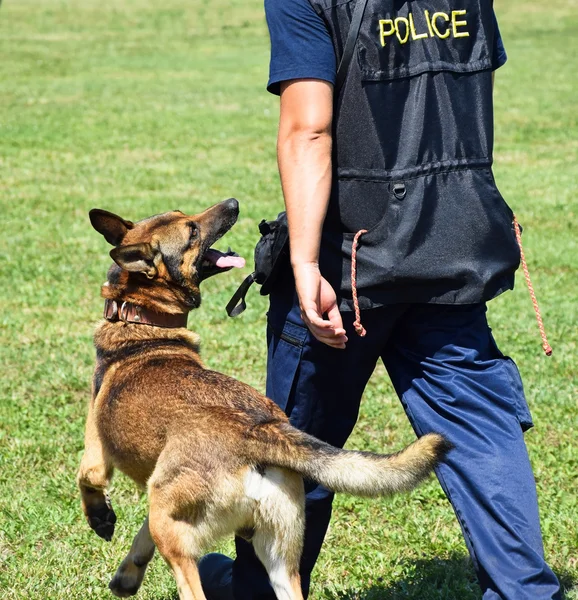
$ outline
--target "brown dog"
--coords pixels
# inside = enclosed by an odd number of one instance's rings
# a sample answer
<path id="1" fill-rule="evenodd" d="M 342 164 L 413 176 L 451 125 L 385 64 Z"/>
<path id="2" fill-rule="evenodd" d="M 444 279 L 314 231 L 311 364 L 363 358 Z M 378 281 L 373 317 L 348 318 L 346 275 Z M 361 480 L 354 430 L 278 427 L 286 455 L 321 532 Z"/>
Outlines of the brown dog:
<path id="1" fill-rule="evenodd" d="M 113 594 L 123 597 L 136 594 L 156 547 L 173 569 L 181 600 L 204 600 L 196 564 L 204 549 L 220 537 L 234 532 L 251 540 L 279 600 L 302 599 L 298 572 L 304 525 L 303 475 L 333 490 L 371 496 L 411 489 L 425 477 L 450 447 L 440 435 L 428 434 L 394 456 L 339 450 L 291 427 L 285 414 L 271 400 L 239 381 L 205 368 L 200 358 L 198 337 L 186 329 L 186 315 L 200 304 L 199 282 L 211 275 L 243 264 L 242 258 L 212 250 L 210 246 L 234 225 L 238 215 L 238 202 L 231 198 L 194 217 L 175 211 L 149 218 L 134 224 L 104 210 L 90 211 L 91 224 L 115 247 L 110 254 L 115 262 L 102 289 L 106 314 L 95 333 L 97 360 L 85 434 L 85 450 L 78 476 L 84 513 L 96 534 L 110 541 L 116 519 L 106 492 L 115 466 L 149 491 L 149 515 L 110 584 Z"/>

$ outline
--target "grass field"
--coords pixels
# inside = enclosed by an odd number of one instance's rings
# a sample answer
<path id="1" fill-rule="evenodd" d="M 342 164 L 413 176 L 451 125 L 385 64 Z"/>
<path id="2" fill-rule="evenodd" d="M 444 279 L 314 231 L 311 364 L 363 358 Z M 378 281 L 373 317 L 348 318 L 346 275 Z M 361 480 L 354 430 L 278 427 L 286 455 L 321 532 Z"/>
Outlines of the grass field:
<path id="1" fill-rule="evenodd" d="M 189 213 L 232 195 L 241 201 L 242 217 L 225 241 L 250 259 L 260 218 L 274 216 L 282 205 L 275 160 L 277 100 L 266 93 L 268 40 L 261 2 L 256 0 L 116 0 L 5 0 L 0 9 L 0 526 L 0 596 L 5 599 L 108 599 L 107 584 L 146 512 L 146 503 L 127 479 L 118 474 L 111 491 L 120 521 L 112 544 L 95 537 L 81 516 L 74 479 L 83 444 L 83 427 L 93 359 L 90 333 L 103 308 L 98 291 L 109 263 L 107 243 L 90 228 L 86 213 L 93 207 L 109 209 L 133 220 L 178 207 Z M 578 14 L 576 0 L 500 0 L 495 4 L 510 61 L 496 76 L 496 177 L 503 193 L 525 227 L 526 252 L 554 350 L 550 360 L 542 355 L 532 309 L 522 277 L 515 290 L 492 302 L 490 318 L 498 343 L 519 362 L 536 427 L 526 435 L 538 486 L 547 557 L 574 599 L 578 580 L 578 396 L 577 361 L 578 245 L 577 124 Z M 314 576 L 313 600 L 343 598 L 375 600 L 472 600 L 481 598 L 453 512 L 433 479 L 411 495 L 383 500 L 363 500 L 342 496 L 336 501 L 332 526 Z M 253 292 L 248 311 L 238 320 L 227 319 L 223 307 L 243 275 L 237 272 L 207 281 L 203 305 L 189 323 L 201 335 L 206 363 L 264 390 L 264 300 Z M 369 450 L 394 450 L 414 437 L 383 370 L 379 368 L 365 394 L 362 414 L 349 446 Z M 162 559 L 155 558 L 139 598 L 173 600 L 177 589 Z"/>

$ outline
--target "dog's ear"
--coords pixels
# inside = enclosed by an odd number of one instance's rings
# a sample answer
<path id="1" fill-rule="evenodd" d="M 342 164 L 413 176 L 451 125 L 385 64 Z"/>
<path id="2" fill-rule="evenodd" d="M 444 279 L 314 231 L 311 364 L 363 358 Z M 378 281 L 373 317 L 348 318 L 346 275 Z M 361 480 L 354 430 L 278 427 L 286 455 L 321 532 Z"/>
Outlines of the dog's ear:
<path id="1" fill-rule="evenodd" d="M 147 278 L 152 279 L 156 276 L 157 270 L 154 261 L 156 254 L 150 243 L 139 243 L 137 244 L 117 247 L 110 251 L 110 255 L 117 265 L 123 269 L 130 272 L 139 272 L 144 274 Z"/>
<path id="2" fill-rule="evenodd" d="M 121 217 L 107 211 L 99 209 L 93 209 L 88 213 L 91 223 L 95 230 L 102 234 L 111 245 L 118 246 L 122 241 L 128 230 L 133 228 L 134 224 L 121 218 Z"/>

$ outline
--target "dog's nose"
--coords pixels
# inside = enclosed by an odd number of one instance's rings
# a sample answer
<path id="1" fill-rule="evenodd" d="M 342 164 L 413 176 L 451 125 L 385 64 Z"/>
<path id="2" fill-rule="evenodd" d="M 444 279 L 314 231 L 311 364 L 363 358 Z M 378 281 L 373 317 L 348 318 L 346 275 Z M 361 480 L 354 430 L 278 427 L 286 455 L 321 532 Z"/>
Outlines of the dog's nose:
<path id="1" fill-rule="evenodd" d="M 227 208 L 231 210 L 238 211 L 239 209 L 239 203 L 237 199 L 233 198 L 229 198 L 229 199 L 224 201 L 223 204 L 225 204 Z"/>

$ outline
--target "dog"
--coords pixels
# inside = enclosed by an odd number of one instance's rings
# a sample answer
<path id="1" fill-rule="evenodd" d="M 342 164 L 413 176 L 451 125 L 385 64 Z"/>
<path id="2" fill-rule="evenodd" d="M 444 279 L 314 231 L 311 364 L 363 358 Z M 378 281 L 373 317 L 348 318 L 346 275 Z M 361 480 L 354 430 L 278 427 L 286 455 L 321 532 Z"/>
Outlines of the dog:
<path id="1" fill-rule="evenodd" d="M 199 338 L 186 328 L 187 314 L 201 304 L 200 283 L 211 276 L 245 264 L 234 252 L 222 253 L 210 247 L 235 224 L 239 213 L 238 201 L 230 198 L 192 217 L 175 210 L 133 223 L 104 210 L 90 210 L 91 225 L 114 247 L 110 253 L 114 263 L 100 292 L 105 300 L 105 316 L 95 330 L 96 363 L 85 433 L 85 448 L 77 478 L 83 511 L 91 528 L 106 541 L 112 539 L 116 518 L 106 491 L 116 467 L 148 491 L 149 514 L 108 587 L 118 597 L 136 595 L 156 547 L 173 570 L 181 600 L 204 600 L 196 562 L 205 549 L 221 537 L 234 533 L 250 540 L 267 573 L 279 600 L 302 600 L 299 569 L 304 530 L 304 476 L 333 490 L 367 497 L 410 490 L 425 478 L 451 447 L 441 435 L 427 434 L 397 454 L 383 455 L 338 449 L 292 427 L 285 413 L 272 401 L 244 383 L 205 367 L 199 355 Z"/>

